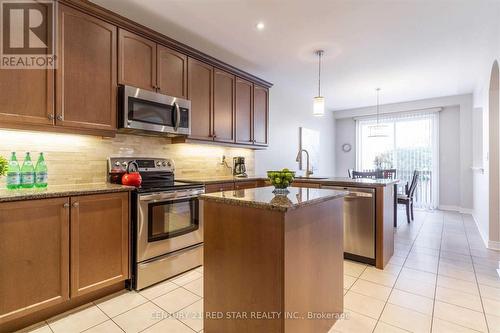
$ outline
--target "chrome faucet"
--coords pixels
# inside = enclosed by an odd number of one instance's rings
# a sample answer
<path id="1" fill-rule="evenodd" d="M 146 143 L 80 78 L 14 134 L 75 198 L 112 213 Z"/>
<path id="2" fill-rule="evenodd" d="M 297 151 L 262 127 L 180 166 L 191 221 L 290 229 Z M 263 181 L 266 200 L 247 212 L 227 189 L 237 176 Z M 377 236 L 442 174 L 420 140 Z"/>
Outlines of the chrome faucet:
<path id="1" fill-rule="evenodd" d="M 305 152 L 306 154 L 306 169 L 305 176 L 308 177 L 314 173 L 312 172 L 314 171 L 310 170 L 310 159 L 308 151 L 304 149 L 300 149 L 298 152 L 296 159 L 296 162 L 300 162 L 302 159 L 302 154 L 300 153 Z"/>

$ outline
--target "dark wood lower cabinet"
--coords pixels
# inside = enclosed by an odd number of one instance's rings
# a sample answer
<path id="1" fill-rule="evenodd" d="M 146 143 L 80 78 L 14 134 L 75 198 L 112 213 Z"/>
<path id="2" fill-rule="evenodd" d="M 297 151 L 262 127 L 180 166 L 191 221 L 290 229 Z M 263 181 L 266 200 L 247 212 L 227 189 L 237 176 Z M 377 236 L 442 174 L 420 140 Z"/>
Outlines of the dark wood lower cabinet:
<path id="1" fill-rule="evenodd" d="M 128 278 L 129 274 L 128 256 L 129 252 L 129 216 L 128 193 L 120 193 L 118 194 L 109 194 L 72 197 L 71 202 L 71 297 L 79 296 L 113 284 Z"/>
<path id="2" fill-rule="evenodd" d="M 0 203 L 0 332 L 9 332 L 37 321 L 43 320 L 55 314 L 57 310 L 64 311 L 74 306 L 80 305 L 81 301 L 90 302 L 92 297 L 102 297 L 106 293 L 115 292 L 129 276 L 129 192 L 116 193 Z"/>
<path id="3" fill-rule="evenodd" d="M 0 204 L 0 325 L 6 322 L 69 300 L 69 198 L 53 199 L 5 203 Z"/>

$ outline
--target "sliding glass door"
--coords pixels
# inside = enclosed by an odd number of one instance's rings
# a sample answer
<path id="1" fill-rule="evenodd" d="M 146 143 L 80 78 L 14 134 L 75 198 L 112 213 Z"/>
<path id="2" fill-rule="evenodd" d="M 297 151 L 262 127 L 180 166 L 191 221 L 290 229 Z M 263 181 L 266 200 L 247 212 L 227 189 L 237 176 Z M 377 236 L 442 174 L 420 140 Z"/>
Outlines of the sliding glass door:
<path id="1" fill-rule="evenodd" d="M 401 180 L 400 186 L 410 182 L 415 169 L 420 171 L 420 177 L 415 196 L 415 207 L 434 209 L 438 204 L 438 112 L 420 113 L 398 114 L 381 117 L 377 126 L 377 120 L 369 118 L 357 120 L 357 170 L 389 169 L 393 168 L 397 170 L 397 178 Z M 376 135 L 373 134 L 376 126 Z"/>

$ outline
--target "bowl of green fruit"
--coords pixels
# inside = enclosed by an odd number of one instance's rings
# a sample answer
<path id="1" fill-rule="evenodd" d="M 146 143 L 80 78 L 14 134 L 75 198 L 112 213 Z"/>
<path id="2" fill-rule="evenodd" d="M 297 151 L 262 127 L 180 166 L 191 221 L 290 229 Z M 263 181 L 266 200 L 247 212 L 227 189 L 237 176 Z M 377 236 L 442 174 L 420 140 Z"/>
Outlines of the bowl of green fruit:
<path id="1" fill-rule="evenodd" d="M 289 193 L 286 187 L 290 186 L 293 181 L 295 176 L 295 172 L 285 168 L 280 171 L 267 171 L 267 175 L 271 183 L 276 189 L 272 193 L 279 194 L 285 194 Z"/>

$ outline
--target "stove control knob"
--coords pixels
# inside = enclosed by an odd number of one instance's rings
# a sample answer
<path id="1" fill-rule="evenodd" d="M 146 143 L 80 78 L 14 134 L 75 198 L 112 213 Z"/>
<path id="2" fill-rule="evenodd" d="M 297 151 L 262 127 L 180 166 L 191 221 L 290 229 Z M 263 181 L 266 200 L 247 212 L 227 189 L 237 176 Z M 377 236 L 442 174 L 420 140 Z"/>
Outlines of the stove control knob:
<path id="1" fill-rule="evenodd" d="M 163 167 L 166 167 L 167 166 L 167 162 L 163 161 L 162 164 Z"/>
<path id="2" fill-rule="evenodd" d="M 168 167 L 171 167 L 173 165 L 171 164 L 173 163 L 169 162 L 167 163 Z"/>
<path id="3" fill-rule="evenodd" d="M 161 167 L 161 162 L 159 161 L 157 161 L 156 164 L 157 167 Z"/>
<path id="4" fill-rule="evenodd" d="M 127 168 L 127 162 L 122 162 L 121 165 L 125 168 Z"/>
<path id="5" fill-rule="evenodd" d="M 113 164 L 116 166 L 121 166 L 121 163 L 117 161 Z"/>

